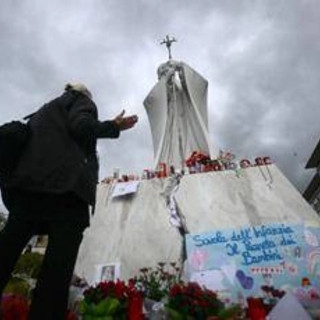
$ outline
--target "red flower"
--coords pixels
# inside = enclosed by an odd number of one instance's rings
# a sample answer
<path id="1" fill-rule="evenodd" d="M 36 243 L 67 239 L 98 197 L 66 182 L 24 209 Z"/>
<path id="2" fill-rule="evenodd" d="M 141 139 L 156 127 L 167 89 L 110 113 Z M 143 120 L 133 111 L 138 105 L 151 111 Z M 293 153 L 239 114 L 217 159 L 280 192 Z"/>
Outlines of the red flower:
<path id="1" fill-rule="evenodd" d="M 77 313 L 75 313 L 71 311 L 70 311 L 67 313 L 66 320 L 77 320 L 78 318 L 76 314 Z"/>
<path id="2" fill-rule="evenodd" d="M 205 288 L 202 288 L 199 284 L 195 283 L 189 283 L 185 284 L 175 285 L 171 288 L 169 296 L 168 306 L 184 315 L 189 315 L 197 317 L 209 316 L 215 313 L 220 309 L 223 308 L 223 303 L 217 298 L 217 294 Z"/>
<path id="3" fill-rule="evenodd" d="M 13 294 L 11 295 L 4 295 L 4 296 L 1 303 L 2 313 L 2 319 L 7 320 L 27 320 L 28 316 L 29 307 L 26 299 L 20 296 Z"/>
<path id="4" fill-rule="evenodd" d="M 114 292 L 115 296 L 117 299 L 121 299 L 124 298 L 126 289 L 125 283 L 123 281 L 117 280 L 116 284 L 115 285 Z"/>
<path id="5" fill-rule="evenodd" d="M 128 280 L 128 290 L 133 290 L 135 288 L 136 280 L 131 278 L 131 279 Z"/>
<path id="6" fill-rule="evenodd" d="M 181 289 L 179 285 L 177 284 L 176 284 L 171 287 L 169 295 L 173 297 L 176 296 L 181 293 Z"/>
<path id="7" fill-rule="evenodd" d="M 114 296 L 115 288 L 115 283 L 112 281 L 106 281 L 99 283 L 98 288 L 99 289 L 100 289 L 104 298 L 108 296 Z"/>

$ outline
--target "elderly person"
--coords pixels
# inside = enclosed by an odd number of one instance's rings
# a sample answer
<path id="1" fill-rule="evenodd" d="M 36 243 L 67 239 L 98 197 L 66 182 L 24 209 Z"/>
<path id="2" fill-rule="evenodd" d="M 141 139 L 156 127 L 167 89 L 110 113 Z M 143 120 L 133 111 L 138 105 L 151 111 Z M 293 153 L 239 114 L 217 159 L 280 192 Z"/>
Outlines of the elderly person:
<path id="1" fill-rule="evenodd" d="M 31 131 L 30 140 L 2 195 L 9 211 L 9 217 L 6 225 L 0 234 L 0 293 L 1 295 L 18 258 L 31 237 L 35 234 L 48 234 L 48 245 L 33 297 L 29 316 L 31 320 L 64 320 L 67 306 L 68 290 L 84 229 L 89 226 L 89 206 L 94 207 L 95 201 L 96 186 L 98 181 L 98 163 L 96 151 L 97 138 L 118 138 L 121 131 L 132 128 L 138 120 L 137 116 L 124 117 L 124 111 L 114 119 L 110 121 L 99 121 L 97 108 L 88 89 L 82 84 L 67 85 L 62 95 L 46 104 L 30 117 L 29 123 Z"/>

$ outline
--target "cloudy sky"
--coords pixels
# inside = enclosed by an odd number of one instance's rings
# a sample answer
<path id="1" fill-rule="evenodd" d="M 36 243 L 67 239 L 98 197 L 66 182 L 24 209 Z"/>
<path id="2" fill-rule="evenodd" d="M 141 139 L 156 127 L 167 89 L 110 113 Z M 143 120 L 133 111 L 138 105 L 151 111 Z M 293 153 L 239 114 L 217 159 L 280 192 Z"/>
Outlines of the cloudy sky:
<path id="1" fill-rule="evenodd" d="M 142 102 L 157 80 L 156 71 L 159 64 L 167 61 L 167 51 L 159 43 L 167 33 L 174 36 L 179 40 L 173 47 L 173 59 L 185 61 L 209 81 L 209 128 L 212 144 L 217 149 L 230 149 L 240 158 L 246 157 L 252 159 L 259 155 L 269 155 L 283 172 L 299 190 L 304 190 L 314 172 L 303 169 L 320 136 L 320 45 L 319 36 L 320 14 L 320 0 L 271 0 L 267 1 L 227 0 L 81 0 L 29 1 L 3 0 L 0 4 L 0 123 L 20 118 L 36 109 L 45 102 L 61 94 L 66 82 L 83 81 L 92 91 L 102 119 L 112 118 L 125 108 L 128 113 L 137 113 L 141 121 L 135 130 L 124 132 L 119 140 L 105 140 L 99 142 L 101 165 L 101 178 L 112 174 L 113 168 L 120 168 L 121 173 L 141 173 L 142 168 L 152 168 L 153 152 L 150 129 Z"/>

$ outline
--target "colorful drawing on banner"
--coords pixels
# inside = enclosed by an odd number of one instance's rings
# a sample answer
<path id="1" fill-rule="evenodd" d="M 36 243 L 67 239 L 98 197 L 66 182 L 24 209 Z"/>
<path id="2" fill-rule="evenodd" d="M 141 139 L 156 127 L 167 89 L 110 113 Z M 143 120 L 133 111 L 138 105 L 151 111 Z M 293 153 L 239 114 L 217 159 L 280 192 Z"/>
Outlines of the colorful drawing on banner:
<path id="1" fill-rule="evenodd" d="M 307 244 L 311 245 L 310 246 L 316 247 L 320 244 L 318 244 L 318 240 L 316 236 L 316 235 L 313 234 L 310 230 L 306 229 L 305 228 L 304 233 L 305 239 Z"/>
<path id="2" fill-rule="evenodd" d="M 226 287 L 223 282 L 224 276 L 221 270 L 206 270 L 208 271 L 197 272 L 193 273 L 191 279 L 189 279 L 193 282 L 196 282 L 202 285 L 206 286 L 206 288 L 214 290 L 226 290 Z"/>
<path id="3" fill-rule="evenodd" d="M 301 258 L 302 258 L 301 248 L 300 246 L 296 246 L 294 250 L 294 257 L 298 259 Z"/>
<path id="4" fill-rule="evenodd" d="M 220 269 L 221 269 L 224 275 L 229 282 L 233 285 L 235 285 L 235 277 L 237 269 L 235 263 L 231 262 L 230 264 L 226 265 L 222 265 Z"/>
<path id="5" fill-rule="evenodd" d="M 254 281 L 252 277 L 246 275 L 244 271 L 240 270 L 237 270 L 236 275 L 236 276 L 242 287 L 242 288 L 247 289 L 247 290 L 252 289 Z"/>
<path id="6" fill-rule="evenodd" d="M 307 265 L 308 271 L 312 274 L 316 274 L 317 270 L 317 268 L 320 273 L 320 249 L 318 249 L 311 251 L 307 256 Z"/>
<path id="7" fill-rule="evenodd" d="M 285 265 L 287 273 L 293 276 L 296 276 L 298 274 L 299 268 L 297 264 L 291 263 L 289 262 Z"/>
<path id="8" fill-rule="evenodd" d="M 186 235 L 188 267 L 188 277 L 194 279 L 201 278 L 201 283 L 209 281 L 211 286 L 215 283 L 219 283 L 219 287 L 224 288 L 224 292 L 228 291 L 236 301 L 236 293 L 240 291 L 246 296 L 261 294 L 261 286 L 267 285 L 279 288 L 301 288 L 302 279 L 308 278 L 314 287 L 320 287 L 320 228 L 299 226 L 282 223 L 232 229 L 223 229 L 201 234 L 190 234 Z"/>
<path id="9" fill-rule="evenodd" d="M 208 253 L 204 250 L 195 250 L 190 256 L 190 262 L 192 266 L 195 270 L 202 270 L 205 263 L 208 258 Z"/>

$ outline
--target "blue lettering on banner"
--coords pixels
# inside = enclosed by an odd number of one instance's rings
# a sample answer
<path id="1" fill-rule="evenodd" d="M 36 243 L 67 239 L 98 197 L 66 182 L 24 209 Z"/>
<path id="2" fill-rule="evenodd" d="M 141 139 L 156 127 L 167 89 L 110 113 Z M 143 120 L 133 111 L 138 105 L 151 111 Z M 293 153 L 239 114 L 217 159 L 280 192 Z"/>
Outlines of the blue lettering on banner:
<path id="1" fill-rule="evenodd" d="M 283 234 L 282 237 L 280 244 L 282 246 L 294 245 L 298 243 L 293 239 L 292 239 L 291 235 L 287 235 L 287 236 L 286 238 Z"/>
<path id="2" fill-rule="evenodd" d="M 193 237 L 194 242 L 195 240 L 195 245 L 198 247 L 222 243 L 224 243 L 228 241 L 220 231 L 218 231 L 213 235 L 209 237 L 204 237 L 200 235 L 197 235 Z"/>
<path id="3" fill-rule="evenodd" d="M 235 231 L 234 230 L 231 237 L 231 241 L 238 241 L 247 240 L 252 238 L 251 233 L 251 232 L 250 228 L 244 228 L 246 229 L 242 229 L 237 232 Z"/>
<path id="4" fill-rule="evenodd" d="M 280 225 L 282 226 L 267 226 L 263 225 L 258 227 L 253 227 L 253 230 L 256 238 L 263 237 L 280 235 L 285 234 L 289 234 L 294 232 L 291 227 L 287 226 L 287 227 L 283 224 Z"/>
<path id="5" fill-rule="evenodd" d="M 284 260 L 280 249 L 283 247 L 297 246 L 297 241 L 295 240 L 293 227 L 283 224 L 278 224 L 262 225 L 258 226 L 241 228 L 232 230 L 228 229 L 215 231 L 210 233 L 191 235 L 187 237 L 189 243 L 188 247 L 192 246 L 201 250 L 205 247 L 208 248 L 209 252 L 215 252 L 219 251 L 220 256 L 224 254 L 228 257 L 239 257 L 238 261 L 241 265 L 248 266 L 254 264 L 259 264 L 269 262 L 275 262 Z M 212 266 L 210 267 L 210 260 L 208 268 L 212 268 L 217 264 L 217 260 L 212 260 Z"/>
<path id="6" fill-rule="evenodd" d="M 265 251 L 267 250 L 261 250 L 263 251 L 258 254 L 252 255 L 251 251 L 246 251 L 242 252 L 242 256 L 243 260 L 242 259 L 242 264 L 246 266 L 254 264 L 258 264 L 262 262 L 274 262 L 279 260 L 283 260 L 283 257 L 279 254 L 277 250 L 273 251 L 271 250 Z"/>
<path id="7" fill-rule="evenodd" d="M 228 256 L 231 256 L 238 255 L 242 252 L 239 251 L 237 243 L 232 243 L 234 244 L 227 243 L 226 246 L 227 252 L 226 252 Z"/>
<path id="8" fill-rule="evenodd" d="M 244 244 L 246 250 L 249 251 L 259 251 L 267 249 L 274 248 L 276 247 L 276 245 L 273 241 L 267 240 L 265 240 L 259 243 L 253 243 L 250 241 L 245 241 Z"/>

